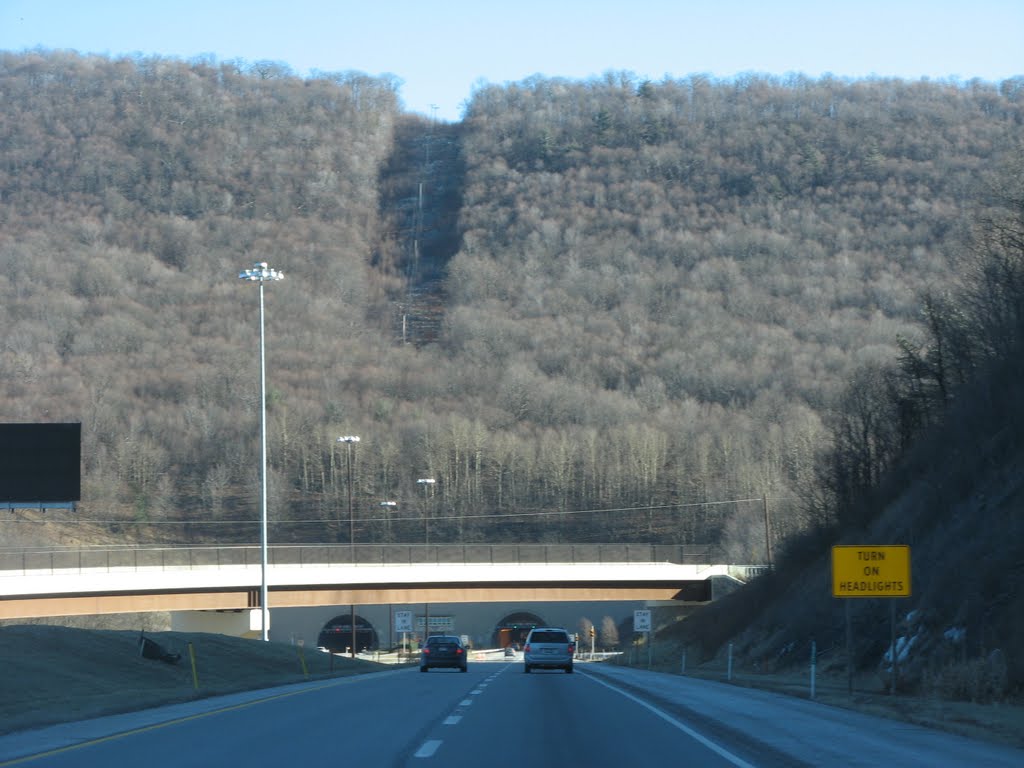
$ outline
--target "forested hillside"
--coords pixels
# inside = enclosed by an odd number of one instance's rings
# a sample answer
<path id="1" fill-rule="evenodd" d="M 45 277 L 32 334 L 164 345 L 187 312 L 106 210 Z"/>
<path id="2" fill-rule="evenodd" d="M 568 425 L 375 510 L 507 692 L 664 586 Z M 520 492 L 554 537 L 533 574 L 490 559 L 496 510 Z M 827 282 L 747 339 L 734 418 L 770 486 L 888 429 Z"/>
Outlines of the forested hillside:
<path id="1" fill-rule="evenodd" d="M 922 297 L 949 284 L 991 187 L 1019 146 L 1024 84 L 778 79 L 635 81 L 623 73 L 588 82 L 539 79 L 476 91 L 462 124 L 441 126 L 401 113 L 394 83 L 349 72 L 300 79 L 279 65 L 98 58 L 43 52 L 0 56 L 0 313 L 7 331 L 1 352 L 4 421 L 82 421 L 85 480 L 81 517 L 118 522 L 119 537 L 255 541 L 259 450 L 258 309 L 256 289 L 235 276 L 256 260 L 284 270 L 287 279 L 266 288 L 272 536 L 278 541 L 347 540 L 347 466 L 336 436 L 359 434 L 352 467 L 358 540 L 420 541 L 429 515 L 433 540 L 652 540 L 718 544 L 732 560 L 760 561 L 765 554 L 761 498 L 767 495 L 778 540 L 820 521 L 818 460 L 831 443 L 829 415 L 860 366 L 892 361 L 928 337 Z M 437 337 L 411 338 L 395 331 L 411 304 L 427 295 Z M 388 522 L 381 500 L 399 501 Z M 431 496 L 416 479 L 436 477 Z"/>
<path id="2" fill-rule="evenodd" d="M 993 188 L 957 280 L 945 292 L 925 297 L 926 331 L 917 344 L 902 343 L 898 361 L 859 368 L 828 416 L 830 441 L 818 466 L 821 522 L 787 541 L 776 570 L 668 631 L 685 646 L 712 657 L 729 642 L 736 649 L 738 665 L 765 670 L 804 665 L 816 641 L 823 667 L 844 672 L 849 658 L 858 670 L 876 671 L 881 685 L 891 685 L 892 665 L 887 655 L 892 630 L 901 649 L 898 688 L 935 698 L 991 703 L 1020 697 L 1024 685 L 1024 536 L 1021 506 L 1024 495 L 1024 399 L 1021 395 L 1024 355 L 1024 155 L 1006 169 L 1005 182 Z M 911 597 L 907 599 L 836 600 L 829 593 L 831 544 L 900 542 L 910 547 Z"/>
<path id="3" fill-rule="evenodd" d="M 923 296 L 948 290 L 965 252 L 972 221 L 992 202 L 985 196 L 1019 148 L 1021 83 L 961 88 L 952 84 L 759 78 L 724 84 L 698 77 L 655 84 L 612 75 L 598 82 L 539 80 L 478 91 L 465 118 L 467 170 L 462 249 L 451 264 L 450 343 L 455 356 L 480 374 L 502 413 L 543 432 L 572 437 L 546 460 L 560 486 L 550 500 L 572 507 L 600 501 L 601 475 L 621 466 L 633 489 L 617 503 L 636 504 L 761 496 L 775 500 L 780 533 L 803 529 L 815 490 L 814 460 L 832 439 L 822 422 L 860 367 L 896 361 L 903 341 L 923 339 Z M 756 505 L 724 511 L 736 553 L 758 554 Z"/>

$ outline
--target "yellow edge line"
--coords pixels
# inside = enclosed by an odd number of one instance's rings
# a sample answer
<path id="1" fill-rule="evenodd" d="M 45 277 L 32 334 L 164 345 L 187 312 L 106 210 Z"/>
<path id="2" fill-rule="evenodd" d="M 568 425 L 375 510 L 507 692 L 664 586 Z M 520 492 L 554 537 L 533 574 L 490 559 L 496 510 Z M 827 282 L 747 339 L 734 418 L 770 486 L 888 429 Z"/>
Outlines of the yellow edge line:
<path id="1" fill-rule="evenodd" d="M 0 768 L 17 765 L 91 746 L 117 740 L 125 737 L 158 729 L 218 714 L 242 709 L 267 702 L 325 689 L 354 681 L 365 675 L 353 675 L 311 688 L 281 693 L 203 712 L 185 716 L 124 731 L 41 752 L 10 759 L 0 763 Z"/>

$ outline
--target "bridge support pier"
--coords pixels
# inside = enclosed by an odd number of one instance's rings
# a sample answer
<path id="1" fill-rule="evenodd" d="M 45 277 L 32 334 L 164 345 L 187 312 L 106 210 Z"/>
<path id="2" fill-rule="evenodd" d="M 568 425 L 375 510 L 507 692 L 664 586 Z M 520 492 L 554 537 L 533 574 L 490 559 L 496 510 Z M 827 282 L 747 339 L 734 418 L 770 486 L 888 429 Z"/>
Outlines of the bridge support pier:
<path id="1" fill-rule="evenodd" d="M 171 611 L 171 631 L 190 632 L 205 632 L 245 638 L 260 638 L 262 634 L 262 611 L 258 609 L 187 611 Z"/>

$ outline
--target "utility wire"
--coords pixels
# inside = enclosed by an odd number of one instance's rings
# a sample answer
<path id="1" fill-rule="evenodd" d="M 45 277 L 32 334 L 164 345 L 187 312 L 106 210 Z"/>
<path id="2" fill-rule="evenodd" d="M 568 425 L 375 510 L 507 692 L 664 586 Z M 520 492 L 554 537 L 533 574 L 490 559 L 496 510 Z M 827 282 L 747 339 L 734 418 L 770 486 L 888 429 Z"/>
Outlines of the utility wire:
<path id="1" fill-rule="evenodd" d="M 728 500 L 647 506 L 557 511 L 508 512 L 488 514 L 464 515 L 439 515 L 430 517 L 431 521 L 457 520 L 466 521 L 493 519 L 508 520 L 514 518 L 563 517 L 590 514 L 625 513 L 683 509 L 755 502 L 761 503 L 763 499 L 758 497 Z M 107 524 L 149 526 L 162 525 L 237 525 L 260 523 L 259 519 L 217 520 L 161 520 L 73 519 L 59 520 L 52 517 L 45 519 L 10 519 L 5 522 L 22 523 L 39 523 L 72 522 L 80 524 L 109 525 Z M 350 522 L 350 518 L 333 518 L 325 518 L 269 520 L 270 524 L 304 524 Z M 423 521 L 423 515 L 412 517 L 392 517 L 379 515 L 374 517 L 365 516 L 354 519 L 363 522 L 398 522 Z"/>

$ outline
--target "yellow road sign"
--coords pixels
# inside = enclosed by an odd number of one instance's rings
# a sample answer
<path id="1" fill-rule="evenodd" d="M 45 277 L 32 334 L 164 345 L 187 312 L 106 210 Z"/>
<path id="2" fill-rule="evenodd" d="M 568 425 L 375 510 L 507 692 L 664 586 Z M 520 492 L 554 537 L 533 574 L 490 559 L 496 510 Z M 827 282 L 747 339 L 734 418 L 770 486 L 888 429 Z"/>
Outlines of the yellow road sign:
<path id="1" fill-rule="evenodd" d="M 850 598 L 855 597 L 909 597 L 911 593 L 910 548 L 906 545 L 837 545 L 832 547 L 832 597 Z"/>

